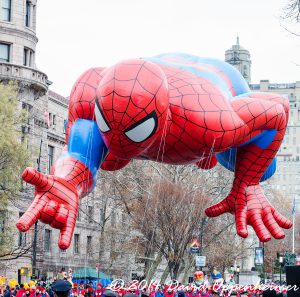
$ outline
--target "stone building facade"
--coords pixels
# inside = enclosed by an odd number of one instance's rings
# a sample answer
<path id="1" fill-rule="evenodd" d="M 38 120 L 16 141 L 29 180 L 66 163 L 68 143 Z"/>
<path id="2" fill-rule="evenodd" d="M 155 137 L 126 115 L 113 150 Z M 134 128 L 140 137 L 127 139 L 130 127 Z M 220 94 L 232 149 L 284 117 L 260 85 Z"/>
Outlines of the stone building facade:
<path id="1" fill-rule="evenodd" d="M 36 45 L 38 41 L 36 34 L 36 0 L 0 0 L 0 82 L 6 83 L 12 80 L 17 82 L 19 87 L 18 99 L 22 108 L 28 110 L 28 121 L 22 128 L 22 140 L 26 139 L 32 158 L 33 166 L 37 168 L 43 173 L 48 173 L 52 164 L 60 155 L 65 145 L 65 127 L 68 110 L 68 99 L 48 89 L 50 83 L 46 74 L 36 67 L 35 58 Z M 94 201 L 90 196 L 81 201 L 81 213 L 75 232 L 74 241 L 68 251 L 60 251 L 57 245 L 59 232 L 39 222 L 37 226 L 36 263 L 36 271 L 32 272 L 38 277 L 54 275 L 63 268 L 66 270 L 80 268 L 86 266 L 95 267 L 99 260 L 97 245 L 99 236 L 99 226 L 100 216 L 95 209 Z M 1 261 L 0 268 L 0 275 L 5 275 L 9 278 L 13 277 L 21 282 L 30 280 L 33 264 L 33 249 L 34 227 L 26 233 L 21 233 L 14 227 L 16 250 L 22 251 L 22 256 L 10 261 Z M 24 183 L 24 187 L 16 203 L 9 205 L 10 223 L 13 226 L 20 215 L 26 210 L 34 195 L 32 187 Z M 21 268 L 25 269 L 26 274 L 21 272 Z M 36 160 L 40 160 L 39 167 Z M 85 216 L 85 212 L 90 212 Z"/>

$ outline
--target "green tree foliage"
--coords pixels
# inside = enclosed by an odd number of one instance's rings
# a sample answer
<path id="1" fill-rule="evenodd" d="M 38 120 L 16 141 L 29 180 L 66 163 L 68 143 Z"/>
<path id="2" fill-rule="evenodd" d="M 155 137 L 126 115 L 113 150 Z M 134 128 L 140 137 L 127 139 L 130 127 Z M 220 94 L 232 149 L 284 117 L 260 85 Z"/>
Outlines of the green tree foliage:
<path id="1" fill-rule="evenodd" d="M 10 217 L 10 210 L 9 205 L 13 205 L 15 200 L 18 199 L 22 184 L 21 173 L 25 166 L 28 165 L 30 159 L 26 141 L 21 136 L 22 125 L 25 125 L 27 114 L 23 111 L 17 98 L 18 92 L 17 84 L 11 82 L 8 84 L 4 84 L 0 83 L 0 258 L 2 259 L 13 254 L 14 241 L 13 232 L 13 226 Z"/>
<path id="2" fill-rule="evenodd" d="M 10 199 L 13 199 L 20 189 L 21 187 L 21 173 L 23 168 L 28 164 L 29 158 L 26 141 L 21 141 L 21 128 L 24 123 L 25 125 L 26 115 L 20 107 L 20 104 L 17 99 L 17 94 L 18 92 L 17 85 L 13 83 L 7 84 L 0 84 L 0 209 L 1 211 L 5 210 Z"/>

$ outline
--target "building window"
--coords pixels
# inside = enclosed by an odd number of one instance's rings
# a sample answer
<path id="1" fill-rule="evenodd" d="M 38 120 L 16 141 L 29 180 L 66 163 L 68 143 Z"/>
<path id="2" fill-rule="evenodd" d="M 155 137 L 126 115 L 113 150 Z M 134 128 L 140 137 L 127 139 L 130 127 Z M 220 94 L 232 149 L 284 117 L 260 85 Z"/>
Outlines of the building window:
<path id="1" fill-rule="evenodd" d="M 93 217 L 93 207 L 92 206 L 88 206 L 88 221 L 89 223 L 93 223 L 94 222 Z"/>
<path id="2" fill-rule="evenodd" d="M 293 137 L 293 145 L 296 145 L 296 137 Z"/>
<path id="3" fill-rule="evenodd" d="M 11 20 L 11 0 L 2 0 L 2 6 L 1 17 L 2 21 L 5 21 L 10 22 Z"/>
<path id="4" fill-rule="evenodd" d="M 77 254 L 79 253 L 79 234 L 74 234 L 74 253 Z"/>
<path id="5" fill-rule="evenodd" d="M 29 114 L 31 111 L 33 106 L 27 103 L 23 102 L 22 103 L 22 109 L 28 112 Z"/>
<path id="6" fill-rule="evenodd" d="M 31 14 L 30 7 L 31 9 L 30 3 L 29 1 L 26 1 L 26 14 L 25 23 L 26 27 L 30 27 L 31 18 Z"/>
<path id="7" fill-rule="evenodd" d="M 87 254 L 90 255 L 92 254 L 92 237 L 91 236 L 87 236 Z"/>
<path id="8" fill-rule="evenodd" d="M 64 118 L 63 132 L 65 135 L 67 127 L 68 123 L 69 122 L 65 119 Z"/>
<path id="9" fill-rule="evenodd" d="M 294 120 L 294 112 L 295 111 L 291 110 L 291 114 L 290 119 L 292 123 Z"/>
<path id="10" fill-rule="evenodd" d="M 21 247 L 26 246 L 27 240 L 27 233 L 19 231 L 18 246 Z"/>
<path id="11" fill-rule="evenodd" d="M 0 43 L 0 62 L 10 62 L 10 44 Z"/>
<path id="12" fill-rule="evenodd" d="M 49 126 L 53 125 L 52 124 L 52 113 L 50 113 L 48 114 L 49 120 Z"/>
<path id="13" fill-rule="evenodd" d="M 52 125 L 55 126 L 56 124 L 56 115 L 53 114 L 52 119 Z"/>
<path id="14" fill-rule="evenodd" d="M 46 252 L 50 252 L 51 248 L 51 230 L 47 229 L 45 229 L 45 236 L 44 245 L 44 249 Z"/>
<path id="15" fill-rule="evenodd" d="M 23 60 L 23 65 L 25 66 L 29 66 L 29 56 L 28 58 L 29 53 L 29 49 L 25 48 L 24 47 Z"/>
<path id="16" fill-rule="evenodd" d="M 26 244 L 27 239 L 26 238 L 27 233 L 19 231 L 18 244 L 19 247 L 25 246 Z M 19 217 L 20 217 L 25 213 L 21 212 L 19 213 Z"/>
<path id="17" fill-rule="evenodd" d="M 24 46 L 23 57 L 23 65 L 28 67 L 32 67 L 33 61 L 33 51 L 25 47 Z"/>
<path id="18" fill-rule="evenodd" d="M 53 164 L 54 156 L 54 147 L 49 145 L 48 146 L 48 166 L 47 171 L 48 169 L 48 175 L 50 172 L 51 168 Z"/>
<path id="19" fill-rule="evenodd" d="M 32 67 L 33 65 L 33 53 L 30 49 L 29 54 L 29 66 Z"/>

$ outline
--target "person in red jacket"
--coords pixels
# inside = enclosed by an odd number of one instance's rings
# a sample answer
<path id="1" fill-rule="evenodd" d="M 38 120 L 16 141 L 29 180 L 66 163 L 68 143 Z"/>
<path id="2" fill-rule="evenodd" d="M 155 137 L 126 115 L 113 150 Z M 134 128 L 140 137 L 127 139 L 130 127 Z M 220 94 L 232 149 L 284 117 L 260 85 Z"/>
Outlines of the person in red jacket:
<path id="1" fill-rule="evenodd" d="M 24 284 L 20 284 L 20 288 L 17 292 L 16 297 L 25 297 L 26 295 L 26 291 L 24 287 Z"/>
<path id="2" fill-rule="evenodd" d="M 81 297 L 85 296 L 86 290 L 83 282 L 82 282 L 79 287 L 79 297 Z"/>
<path id="3" fill-rule="evenodd" d="M 101 297 L 103 292 L 103 288 L 101 284 L 99 283 L 98 282 L 97 287 L 95 290 L 95 297 Z"/>
<path id="4" fill-rule="evenodd" d="M 34 286 L 32 286 L 30 290 L 28 291 L 30 291 L 30 295 L 28 296 L 32 297 L 36 297 L 36 287 Z"/>
<path id="5" fill-rule="evenodd" d="M 41 297 L 42 293 L 41 295 L 41 287 L 37 286 L 36 288 L 35 295 L 37 297 Z"/>
<path id="6" fill-rule="evenodd" d="M 78 287 L 77 283 L 73 283 L 73 288 L 71 290 L 71 295 L 74 297 L 78 297 L 79 293 L 78 292 Z"/>

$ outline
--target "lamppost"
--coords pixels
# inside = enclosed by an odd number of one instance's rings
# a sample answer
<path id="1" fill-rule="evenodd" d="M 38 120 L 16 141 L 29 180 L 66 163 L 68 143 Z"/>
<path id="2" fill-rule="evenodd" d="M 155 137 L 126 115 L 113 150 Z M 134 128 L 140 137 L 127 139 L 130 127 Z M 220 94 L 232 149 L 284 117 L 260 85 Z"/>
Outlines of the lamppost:
<path id="1" fill-rule="evenodd" d="M 203 254 L 203 235 L 206 222 L 207 224 L 207 219 L 206 217 L 202 219 L 201 224 L 199 237 L 200 239 L 200 246 L 199 255 L 202 256 Z M 200 270 L 204 269 L 202 268 L 204 267 L 200 267 Z"/>
<path id="2" fill-rule="evenodd" d="M 240 270 L 240 266 L 237 266 L 236 270 L 237 276 L 237 284 L 239 284 L 239 278 Z"/>
<path id="3" fill-rule="evenodd" d="M 38 277 L 37 269 L 36 265 L 37 259 L 37 246 L 38 228 L 38 221 L 36 221 L 34 225 L 34 234 L 32 248 L 32 260 L 31 258 L 32 266 L 32 279 L 37 279 Z M 41 170 L 40 165 L 41 161 L 42 147 L 43 143 L 43 139 L 41 139 L 39 152 L 39 156 L 37 160 L 37 171 L 40 172 Z"/>
<path id="4" fill-rule="evenodd" d="M 282 267 L 284 262 L 284 258 L 281 254 L 279 257 L 280 269 L 280 287 L 282 284 Z"/>

